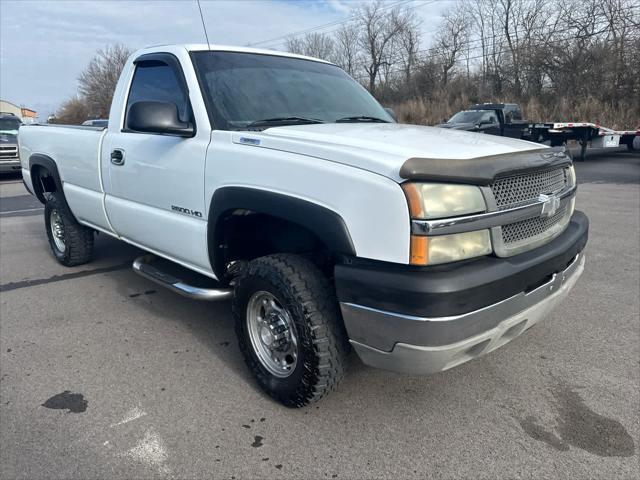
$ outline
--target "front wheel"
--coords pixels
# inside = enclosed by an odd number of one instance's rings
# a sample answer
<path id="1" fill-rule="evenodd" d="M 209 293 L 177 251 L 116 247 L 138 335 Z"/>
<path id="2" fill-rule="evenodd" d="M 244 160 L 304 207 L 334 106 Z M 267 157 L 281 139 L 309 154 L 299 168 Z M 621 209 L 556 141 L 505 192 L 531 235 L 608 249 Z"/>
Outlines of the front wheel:
<path id="1" fill-rule="evenodd" d="M 63 196 L 57 192 L 47 194 L 47 200 L 45 206 L 45 227 L 51 249 L 58 262 L 66 266 L 75 266 L 89 262 L 92 257 L 94 236 L 92 230 L 79 224 L 69 209 Z"/>
<path id="2" fill-rule="evenodd" d="M 318 400 L 335 388 L 344 373 L 349 347 L 332 286 L 317 267 L 310 261 L 294 255 L 280 254 L 260 258 L 251 262 L 236 283 L 233 310 L 239 345 L 248 366 L 262 389 L 273 398 L 290 407 L 301 407 Z"/>

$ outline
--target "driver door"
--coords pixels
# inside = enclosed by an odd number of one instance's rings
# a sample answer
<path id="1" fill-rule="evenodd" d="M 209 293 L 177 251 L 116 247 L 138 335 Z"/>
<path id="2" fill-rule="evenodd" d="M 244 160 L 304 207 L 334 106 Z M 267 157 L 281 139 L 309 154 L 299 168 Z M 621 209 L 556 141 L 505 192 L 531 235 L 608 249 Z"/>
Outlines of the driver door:
<path id="1" fill-rule="evenodd" d="M 136 60 L 127 100 L 123 123 L 118 130 L 107 135 L 104 142 L 102 164 L 108 166 L 108 179 L 105 183 L 105 203 L 110 222 L 118 235 L 127 241 L 158 254 L 199 270 L 211 271 L 206 245 L 206 225 L 204 197 L 204 176 L 206 152 L 210 137 L 210 129 L 204 125 L 199 130 L 193 117 L 188 89 L 179 61 L 171 53 L 146 54 Z M 130 128 L 127 117 L 132 104 L 141 101 L 166 102 L 176 104 L 181 122 L 192 122 L 196 133 L 189 138 L 156 132 L 139 132 Z"/>
<path id="2" fill-rule="evenodd" d="M 486 129 L 486 133 L 493 135 L 500 135 L 501 133 L 500 125 L 497 118 L 496 113 L 492 112 L 482 118 L 488 122 Z"/>

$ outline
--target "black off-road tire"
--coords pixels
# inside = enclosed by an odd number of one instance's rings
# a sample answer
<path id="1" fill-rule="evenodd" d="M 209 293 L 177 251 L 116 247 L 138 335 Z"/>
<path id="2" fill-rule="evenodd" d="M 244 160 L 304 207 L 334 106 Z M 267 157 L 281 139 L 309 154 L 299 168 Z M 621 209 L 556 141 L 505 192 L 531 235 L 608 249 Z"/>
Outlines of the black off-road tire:
<path id="1" fill-rule="evenodd" d="M 93 230 L 78 223 L 69 208 L 62 194 L 58 192 L 47 193 L 44 214 L 46 232 L 52 252 L 56 259 L 63 265 L 70 267 L 80 265 L 91 261 L 93 252 L 94 236 Z M 51 216 L 54 211 L 58 212 L 59 217 L 62 222 L 64 229 L 63 239 L 64 243 L 64 249 L 60 249 L 56 244 L 52 230 L 51 220 Z"/>
<path id="2" fill-rule="evenodd" d="M 311 261 L 295 255 L 277 254 L 252 260 L 236 282 L 233 306 L 236 332 L 241 350 L 248 366 L 261 388 L 274 399 L 289 407 L 302 407 L 318 400 L 335 388 L 344 374 L 350 347 L 345 329 L 339 312 L 338 303 L 331 283 Z M 247 309 L 250 298 L 258 291 L 265 291 L 273 295 L 288 312 L 295 326 L 298 339 L 298 361 L 292 373 L 287 378 L 280 378 L 270 373 L 262 364 L 252 346 L 247 321 Z"/>

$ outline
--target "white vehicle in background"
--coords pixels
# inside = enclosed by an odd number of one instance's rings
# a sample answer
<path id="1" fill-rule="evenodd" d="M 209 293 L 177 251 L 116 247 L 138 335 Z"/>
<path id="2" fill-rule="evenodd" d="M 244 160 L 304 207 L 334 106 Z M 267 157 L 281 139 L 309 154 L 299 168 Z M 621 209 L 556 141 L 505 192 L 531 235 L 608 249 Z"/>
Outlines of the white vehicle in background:
<path id="1" fill-rule="evenodd" d="M 640 128 L 636 130 L 614 130 L 595 123 L 585 122 L 554 122 L 549 123 L 529 123 L 529 130 L 531 138 L 541 142 L 549 141 L 551 145 L 562 145 L 570 141 L 576 141 L 580 147 L 579 160 L 585 160 L 587 147 L 596 148 L 616 148 L 625 144 L 629 151 L 633 151 L 639 148 L 637 140 L 640 136 Z"/>
<path id="2" fill-rule="evenodd" d="M 239 346 L 251 371 L 264 391 L 287 406 L 305 406 L 333 389 L 343 374 L 350 345 L 367 365 L 400 372 L 431 373 L 445 370 L 498 348 L 533 326 L 567 295 L 583 271 L 589 220 L 575 208 L 576 179 L 571 160 L 562 150 L 524 141 L 428 127 L 397 124 L 366 90 L 337 66 L 313 58 L 245 48 L 180 45 L 155 47 L 136 52 L 126 64 L 116 89 L 107 127 L 24 126 L 19 137 L 23 174 L 28 189 L 45 204 L 45 227 L 53 254 L 62 265 L 72 266 L 91 261 L 95 231 L 121 239 L 150 252 L 134 261 L 133 270 L 183 295 L 204 300 L 232 299 Z"/>
<path id="3" fill-rule="evenodd" d="M 82 127 L 83 126 L 108 127 L 108 119 L 89 119 L 91 120 L 87 120 L 82 123 Z"/>
<path id="4" fill-rule="evenodd" d="M 587 148 L 616 148 L 625 144 L 630 152 L 640 148 L 640 127 L 635 130 L 618 131 L 604 127 L 596 123 L 584 122 L 530 122 L 522 120 L 522 110 L 518 104 L 512 103 L 485 103 L 471 106 L 468 110 L 458 112 L 445 123 L 437 126 L 441 128 L 455 129 L 528 140 L 540 143 L 547 143 L 551 146 L 566 146 L 568 142 L 575 142 L 581 147 L 577 159 L 585 161 Z"/>

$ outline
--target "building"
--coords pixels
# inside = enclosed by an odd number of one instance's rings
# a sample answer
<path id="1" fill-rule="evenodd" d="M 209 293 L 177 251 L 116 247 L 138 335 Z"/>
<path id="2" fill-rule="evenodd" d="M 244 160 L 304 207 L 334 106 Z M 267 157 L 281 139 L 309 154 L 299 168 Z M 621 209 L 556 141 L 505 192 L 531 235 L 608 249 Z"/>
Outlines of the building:
<path id="1" fill-rule="evenodd" d="M 0 100 L 0 113 L 10 113 L 20 118 L 23 123 L 35 123 L 37 116 L 37 112 L 33 110 L 24 107 L 20 107 L 10 102 L 4 100 Z"/>
<path id="2" fill-rule="evenodd" d="M 22 119 L 23 123 L 36 123 L 37 113 L 36 111 L 23 107 L 21 108 L 22 115 Z"/>

